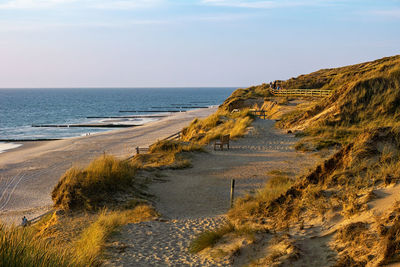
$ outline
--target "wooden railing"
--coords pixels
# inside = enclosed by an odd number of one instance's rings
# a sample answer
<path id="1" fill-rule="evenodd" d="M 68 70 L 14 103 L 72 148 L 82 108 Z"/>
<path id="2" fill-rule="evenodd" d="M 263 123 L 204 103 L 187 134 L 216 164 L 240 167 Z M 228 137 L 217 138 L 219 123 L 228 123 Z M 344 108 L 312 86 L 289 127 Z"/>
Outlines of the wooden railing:
<path id="1" fill-rule="evenodd" d="M 169 140 L 175 140 L 180 139 L 181 133 L 181 131 L 178 132 L 173 134 L 163 139 L 162 140 L 162 141 Z M 138 147 L 134 148 L 136 149 L 136 154 L 140 154 L 140 152 L 147 152 L 149 151 L 149 147 Z"/>
<path id="2" fill-rule="evenodd" d="M 281 89 L 279 90 L 275 89 L 271 89 L 272 94 L 279 96 L 307 96 L 324 97 L 329 96 L 332 92 L 332 90 L 311 89 Z"/>
<path id="3" fill-rule="evenodd" d="M 253 115 L 262 119 L 266 119 L 267 113 L 267 111 L 261 110 L 250 109 L 250 113 Z"/>

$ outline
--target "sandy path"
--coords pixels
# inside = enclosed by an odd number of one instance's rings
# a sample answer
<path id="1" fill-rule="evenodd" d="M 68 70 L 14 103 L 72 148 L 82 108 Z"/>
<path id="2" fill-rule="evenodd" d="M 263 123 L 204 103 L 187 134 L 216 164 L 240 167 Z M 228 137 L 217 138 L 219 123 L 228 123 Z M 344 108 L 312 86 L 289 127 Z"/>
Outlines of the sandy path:
<path id="1" fill-rule="evenodd" d="M 147 146 L 180 130 L 196 117 L 205 117 L 216 111 L 216 108 L 209 108 L 190 111 L 173 115 L 143 126 L 80 137 L 48 142 L 25 143 L 22 147 L 0 154 L 0 221 L 19 223 L 19 218 L 26 214 L 29 219 L 35 217 L 49 209 L 52 203 L 50 195 L 51 191 L 62 174 L 72 166 L 83 166 L 87 164 L 94 158 L 105 152 L 121 157 L 126 157 L 133 154 L 136 146 Z"/>
<path id="2" fill-rule="evenodd" d="M 150 188 L 152 193 L 158 196 L 157 208 L 165 220 L 136 224 L 131 224 L 124 227 L 120 235 L 110 242 L 108 254 L 111 258 L 106 265 L 113 266 L 230 266 L 226 259 L 214 261 L 189 254 L 187 250 L 188 245 L 195 235 L 205 229 L 209 229 L 222 224 L 224 220 L 222 214 L 226 213 L 229 207 L 230 178 L 236 178 L 236 195 L 241 195 L 261 187 L 269 177 L 268 172 L 272 170 L 282 170 L 297 174 L 306 168 L 314 165 L 318 159 L 307 154 L 297 153 L 293 147 L 296 141 L 293 135 L 284 134 L 273 127 L 275 121 L 265 120 L 257 120 L 246 137 L 233 142 L 230 150 L 214 151 L 209 147 L 209 153 L 196 154 L 193 159 L 193 168 L 181 170 L 170 170 L 163 172 L 169 181 L 165 183 L 155 183 Z M 120 246 L 125 247 L 122 251 L 117 252 Z"/>

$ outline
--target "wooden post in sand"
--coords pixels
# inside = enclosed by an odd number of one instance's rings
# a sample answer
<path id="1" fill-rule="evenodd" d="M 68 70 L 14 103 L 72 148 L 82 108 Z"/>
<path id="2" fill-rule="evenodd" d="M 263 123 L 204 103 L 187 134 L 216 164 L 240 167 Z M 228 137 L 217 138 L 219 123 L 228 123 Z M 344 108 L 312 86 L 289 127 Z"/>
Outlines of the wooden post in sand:
<path id="1" fill-rule="evenodd" d="M 231 183 L 230 196 L 230 205 L 231 209 L 233 207 L 234 197 L 234 191 L 235 183 L 235 179 L 231 179 Z"/>

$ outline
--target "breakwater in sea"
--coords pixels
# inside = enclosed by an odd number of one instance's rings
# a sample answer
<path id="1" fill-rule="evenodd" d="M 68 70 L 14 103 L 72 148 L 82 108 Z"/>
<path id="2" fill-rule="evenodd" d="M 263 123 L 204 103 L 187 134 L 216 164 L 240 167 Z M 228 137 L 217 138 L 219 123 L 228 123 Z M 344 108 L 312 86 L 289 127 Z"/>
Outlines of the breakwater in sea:
<path id="1" fill-rule="evenodd" d="M 236 88 L 93 88 L 87 89 L 69 88 L 41 89 L 0 89 L 0 140 L 14 140 L 57 139 L 78 136 L 105 131 L 121 127 L 139 126 L 177 112 L 184 112 L 188 110 L 221 104 L 231 93 Z M 53 126 L 55 125 L 64 127 L 32 127 L 35 126 Z"/>

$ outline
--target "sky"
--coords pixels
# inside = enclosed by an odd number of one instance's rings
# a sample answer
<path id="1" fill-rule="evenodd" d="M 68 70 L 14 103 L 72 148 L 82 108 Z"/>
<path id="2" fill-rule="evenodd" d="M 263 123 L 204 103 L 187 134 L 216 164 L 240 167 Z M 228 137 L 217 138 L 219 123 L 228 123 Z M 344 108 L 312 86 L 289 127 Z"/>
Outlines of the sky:
<path id="1" fill-rule="evenodd" d="M 286 79 L 321 69 L 348 65 L 400 54 L 400 0 L 266 0 L 65 0 L 0 0 L 0 88 L 53 87 L 206 87 L 213 86 L 246 87 L 278 79 Z"/>

